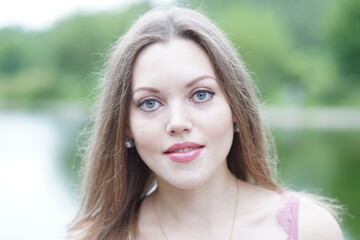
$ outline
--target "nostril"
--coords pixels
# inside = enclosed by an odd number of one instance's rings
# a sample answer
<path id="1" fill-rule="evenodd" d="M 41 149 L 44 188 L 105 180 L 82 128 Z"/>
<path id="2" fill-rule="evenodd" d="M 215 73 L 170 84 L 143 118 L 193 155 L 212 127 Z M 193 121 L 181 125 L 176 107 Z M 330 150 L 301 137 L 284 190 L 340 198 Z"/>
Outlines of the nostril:
<path id="1" fill-rule="evenodd" d="M 176 126 L 172 125 L 174 126 L 168 126 L 167 132 L 171 135 L 186 133 L 190 132 L 191 130 L 191 126 L 189 125 L 187 126 L 183 125 L 179 126 L 181 125 Z"/>
<path id="2" fill-rule="evenodd" d="M 169 118 L 166 127 L 166 132 L 170 135 L 180 134 L 188 132 L 190 132 L 192 128 L 192 123 L 190 119 L 187 117 L 189 117 L 187 113 L 183 108 L 177 107 L 172 110 L 169 114 Z"/>

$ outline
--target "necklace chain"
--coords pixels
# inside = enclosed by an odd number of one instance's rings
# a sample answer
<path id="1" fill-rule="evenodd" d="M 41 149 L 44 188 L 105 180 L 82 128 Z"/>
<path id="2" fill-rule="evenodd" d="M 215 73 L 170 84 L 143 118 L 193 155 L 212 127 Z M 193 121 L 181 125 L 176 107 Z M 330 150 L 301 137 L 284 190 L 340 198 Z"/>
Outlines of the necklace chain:
<path id="1" fill-rule="evenodd" d="M 229 240 L 231 240 L 232 239 L 234 227 L 236 219 L 238 203 L 238 199 L 239 191 L 238 181 L 236 181 L 236 198 L 235 205 L 234 209 L 233 218 L 230 235 Z M 159 226 L 162 234 L 165 239 L 168 240 L 168 239 L 167 235 L 166 235 L 160 219 L 159 215 L 157 211 L 157 209 L 155 205 L 155 201 L 153 197 L 152 199 L 152 202 L 155 213 L 157 220 Z"/>
<path id="2" fill-rule="evenodd" d="M 152 199 L 153 207 L 155 211 L 155 213 L 157 220 L 159 226 L 162 234 L 165 239 L 168 240 L 167 236 L 164 231 L 163 227 L 161 223 L 159 215 L 157 211 L 157 209 L 155 205 L 155 201 L 153 197 Z"/>
<path id="3" fill-rule="evenodd" d="M 229 240 L 233 239 L 232 238 L 234 227 L 236 219 L 237 214 L 238 202 L 239 191 L 238 180 L 236 180 L 236 200 L 234 209 L 233 218 L 231 230 Z"/>

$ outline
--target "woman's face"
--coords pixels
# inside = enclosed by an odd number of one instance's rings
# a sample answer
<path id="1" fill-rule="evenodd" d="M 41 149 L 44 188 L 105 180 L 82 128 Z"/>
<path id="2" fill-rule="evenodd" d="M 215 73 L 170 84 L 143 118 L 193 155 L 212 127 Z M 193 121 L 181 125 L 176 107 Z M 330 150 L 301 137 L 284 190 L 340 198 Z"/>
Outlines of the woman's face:
<path id="1" fill-rule="evenodd" d="M 158 43 L 151 45 L 141 52 L 135 63 L 132 80 L 132 98 L 129 115 L 130 137 L 134 138 L 136 148 L 142 159 L 155 174 L 159 184 L 164 183 L 183 189 L 191 189 L 200 186 L 210 180 L 216 180 L 218 176 L 229 173 L 226 162 L 226 157 L 229 152 L 233 138 L 233 122 L 231 109 L 224 96 L 216 79 L 216 75 L 209 58 L 203 49 L 190 40 L 176 39 L 166 43 Z"/>

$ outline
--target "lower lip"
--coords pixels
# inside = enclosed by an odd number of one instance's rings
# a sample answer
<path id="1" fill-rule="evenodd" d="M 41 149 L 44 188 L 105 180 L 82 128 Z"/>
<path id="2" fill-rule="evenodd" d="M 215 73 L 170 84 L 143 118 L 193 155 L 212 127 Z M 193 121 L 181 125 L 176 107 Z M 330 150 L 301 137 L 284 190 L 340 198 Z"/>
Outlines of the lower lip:
<path id="1" fill-rule="evenodd" d="M 171 160 L 175 162 L 188 162 L 193 160 L 197 158 L 201 153 L 203 149 L 203 147 L 200 148 L 185 152 L 167 153 L 166 154 L 170 159 Z"/>

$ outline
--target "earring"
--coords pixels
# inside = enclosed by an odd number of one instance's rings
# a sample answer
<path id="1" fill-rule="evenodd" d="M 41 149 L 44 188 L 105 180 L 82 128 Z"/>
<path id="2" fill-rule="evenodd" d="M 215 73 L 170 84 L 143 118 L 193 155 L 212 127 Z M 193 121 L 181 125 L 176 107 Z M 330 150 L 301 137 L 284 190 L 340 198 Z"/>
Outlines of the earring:
<path id="1" fill-rule="evenodd" d="M 235 122 L 234 125 L 234 132 L 239 132 L 239 126 L 237 122 Z"/>
<path id="2" fill-rule="evenodd" d="M 134 143 L 133 139 L 129 138 L 126 138 L 125 141 L 125 147 L 128 148 L 133 148 L 135 144 Z"/>

